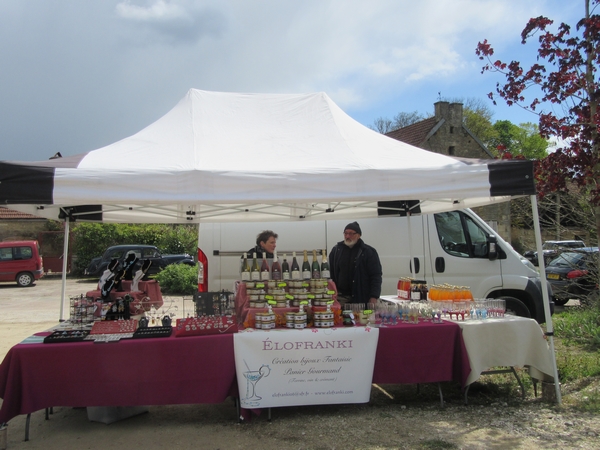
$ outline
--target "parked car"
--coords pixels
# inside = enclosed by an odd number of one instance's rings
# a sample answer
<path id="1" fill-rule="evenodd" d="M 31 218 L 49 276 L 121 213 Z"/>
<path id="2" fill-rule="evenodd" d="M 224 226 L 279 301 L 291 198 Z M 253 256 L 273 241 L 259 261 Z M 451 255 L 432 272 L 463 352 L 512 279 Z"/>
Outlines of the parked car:
<path id="1" fill-rule="evenodd" d="M 103 274 L 111 260 L 116 259 L 123 264 L 128 254 L 133 253 L 137 256 L 138 261 L 134 271 L 138 269 L 143 260 L 150 260 L 152 263 L 146 275 L 147 276 L 155 275 L 168 265 L 173 264 L 177 264 L 196 265 L 194 258 L 188 254 L 170 255 L 162 255 L 156 246 L 148 245 L 138 245 L 133 244 L 129 245 L 118 245 L 110 247 L 104 252 L 102 256 L 92 259 L 86 270 L 84 272 L 86 276 L 99 277 Z"/>
<path id="2" fill-rule="evenodd" d="M 560 241 L 554 240 L 549 241 L 545 241 L 542 247 L 545 265 L 547 265 L 563 251 L 567 250 L 585 248 L 586 246 L 584 242 L 580 240 L 564 240 Z M 531 261 L 536 266 L 540 265 L 539 264 L 537 252 L 533 251 L 526 251 L 523 256 Z"/>
<path id="3" fill-rule="evenodd" d="M 567 251 L 563 252 L 557 257 L 550 262 L 546 268 L 546 276 L 552 287 L 554 298 L 555 305 L 563 305 L 573 298 L 584 299 L 592 292 L 598 289 L 598 262 L 599 252 L 598 247 L 585 247 L 572 251 Z"/>
<path id="4" fill-rule="evenodd" d="M 12 241 L 0 242 L 0 281 L 5 282 L 16 282 L 19 286 L 24 287 L 31 286 L 35 281 L 43 276 L 43 260 L 39 250 L 39 246 L 37 241 Z"/>

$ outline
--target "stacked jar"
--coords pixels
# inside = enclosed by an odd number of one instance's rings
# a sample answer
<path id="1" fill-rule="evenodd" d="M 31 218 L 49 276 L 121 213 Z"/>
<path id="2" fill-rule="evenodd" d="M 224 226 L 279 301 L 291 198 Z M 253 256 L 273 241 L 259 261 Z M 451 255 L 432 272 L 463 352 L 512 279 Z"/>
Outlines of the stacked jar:
<path id="1" fill-rule="evenodd" d="M 275 328 L 275 314 L 270 308 L 268 312 L 257 312 L 255 315 L 255 329 L 264 329 L 266 330 Z"/>
<path id="2" fill-rule="evenodd" d="M 248 304 L 249 308 L 259 308 L 261 309 L 267 307 L 267 303 L 270 299 L 275 301 L 275 307 L 282 308 L 290 307 L 291 297 L 286 291 L 286 283 L 273 281 L 272 280 L 267 282 L 245 282 L 246 289 L 246 293 L 248 297 Z"/>
<path id="3" fill-rule="evenodd" d="M 247 281 L 243 283 L 245 283 L 246 289 L 246 293 L 248 297 L 249 307 L 252 308 L 266 308 L 266 301 L 265 297 L 267 294 L 264 283 L 252 281 Z"/>
<path id="4" fill-rule="evenodd" d="M 314 326 L 317 328 L 332 328 L 334 325 L 334 314 L 328 305 L 327 309 L 324 311 L 314 311 Z"/>

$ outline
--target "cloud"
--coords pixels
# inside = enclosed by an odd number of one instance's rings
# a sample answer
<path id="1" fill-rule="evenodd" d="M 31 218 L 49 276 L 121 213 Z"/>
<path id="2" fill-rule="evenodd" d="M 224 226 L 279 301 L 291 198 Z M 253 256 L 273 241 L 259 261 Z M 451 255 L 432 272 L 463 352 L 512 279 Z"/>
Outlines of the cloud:
<path id="1" fill-rule="evenodd" d="M 177 0 L 173 1 L 155 0 L 145 5 L 132 4 L 129 0 L 116 4 L 115 11 L 118 17 L 137 28 L 144 34 L 128 33 L 130 41 L 140 44 L 150 45 L 156 43 L 163 43 L 174 45 L 181 43 L 193 43 L 206 36 L 219 36 L 227 27 L 225 16 L 216 9 L 209 7 L 205 7 L 198 3 L 188 0 Z"/>
<path id="2" fill-rule="evenodd" d="M 152 22 L 161 21 L 177 20 L 181 18 L 185 18 L 187 15 L 184 9 L 180 5 L 173 3 L 168 3 L 162 0 L 158 0 L 153 4 L 148 7 L 133 5 L 129 2 L 123 2 L 116 5 L 116 10 L 119 15 L 124 18 L 136 21 Z"/>

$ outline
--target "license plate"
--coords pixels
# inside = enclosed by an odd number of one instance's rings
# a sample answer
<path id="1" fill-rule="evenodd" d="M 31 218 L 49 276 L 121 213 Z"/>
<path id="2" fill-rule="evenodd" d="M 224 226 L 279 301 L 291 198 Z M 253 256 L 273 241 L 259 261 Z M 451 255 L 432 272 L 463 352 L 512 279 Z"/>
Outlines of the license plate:
<path id="1" fill-rule="evenodd" d="M 549 279 L 558 280 L 560 278 L 559 274 L 547 274 L 547 278 Z"/>

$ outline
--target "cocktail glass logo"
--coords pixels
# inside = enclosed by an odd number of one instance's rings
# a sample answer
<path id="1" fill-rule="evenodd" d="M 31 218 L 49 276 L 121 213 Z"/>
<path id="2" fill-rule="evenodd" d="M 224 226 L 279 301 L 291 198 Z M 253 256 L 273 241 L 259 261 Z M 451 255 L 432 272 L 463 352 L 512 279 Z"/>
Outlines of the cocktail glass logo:
<path id="1" fill-rule="evenodd" d="M 271 370 L 268 365 L 263 365 L 257 370 L 251 370 L 245 360 L 244 362 L 248 370 L 245 372 L 243 374 L 247 381 L 246 386 L 247 385 L 245 402 L 251 406 L 258 406 L 259 402 L 262 398 L 257 393 L 256 387 L 258 382 L 263 378 L 268 376 Z"/>

